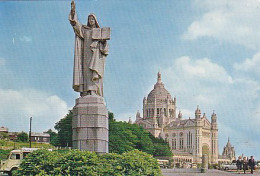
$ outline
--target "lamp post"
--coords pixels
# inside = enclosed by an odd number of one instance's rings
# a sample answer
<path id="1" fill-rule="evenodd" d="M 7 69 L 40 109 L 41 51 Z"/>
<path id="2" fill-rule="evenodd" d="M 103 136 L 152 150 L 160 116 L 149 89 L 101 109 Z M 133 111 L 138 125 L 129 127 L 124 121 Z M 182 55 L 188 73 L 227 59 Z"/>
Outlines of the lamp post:
<path id="1" fill-rule="evenodd" d="M 30 126 L 29 137 L 30 149 L 31 147 L 31 127 L 32 121 L 32 117 L 30 117 Z"/>

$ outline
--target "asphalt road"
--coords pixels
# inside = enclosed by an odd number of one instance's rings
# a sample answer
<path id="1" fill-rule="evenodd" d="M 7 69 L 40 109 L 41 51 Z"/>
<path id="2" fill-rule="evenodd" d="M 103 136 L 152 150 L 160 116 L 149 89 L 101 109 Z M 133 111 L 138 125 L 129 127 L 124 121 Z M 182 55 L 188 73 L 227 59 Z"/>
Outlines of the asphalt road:
<path id="1" fill-rule="evenodd" d="M 241 171 L 241 174 L 239 174 L 236 172 L 230 172 L 217 170 L 211 169 L 213 170 L 208 170 L 208 172 L 206 173 L 177 173 L 170 169 L 162 169 L 162 172 L 163 176 L 234 176 L 238 175 L 237 176 L 247 175 L 251 175 L 249 169 L 244 175 Z M 260 172 L 255 170 L 253 175 L 256 175 L 260 176 Z"/>

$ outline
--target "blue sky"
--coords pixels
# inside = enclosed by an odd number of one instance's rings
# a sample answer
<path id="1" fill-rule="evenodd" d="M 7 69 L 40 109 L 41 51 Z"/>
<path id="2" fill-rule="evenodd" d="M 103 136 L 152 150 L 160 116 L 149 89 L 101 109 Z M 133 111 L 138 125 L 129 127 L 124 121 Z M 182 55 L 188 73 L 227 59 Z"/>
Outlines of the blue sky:
<path id="1" fill-rule="evenodd" d="M 104 85 L 104 94 L 108 109 L 113 112 L 117 120 L 127 120 L 130 116 L 134 121 L 137 110 L 142 111 L 142 100 L 151 90 L 156 80 L 156 75 L 159 70 L 162 74 L 162 80 L 171 94 L 177 98 L 177 108 L 183 112 L 185 118 L 193 117 L 197 104 L 209 119 L 213 109 L 217 113 L 219 126 L 219 149 L 221 153 L 229 137 L 238 154 L 254 155 L 260 159 L 260 100 L 259 96 L 260 84 L 260 2 L 256 0 L 221 0 L 217 1 L 203 0 L 186 1 L 168 0 L 161 1 L 151 0 L 128 0 L 124 1 L 114 0 L 91 0 L 89 1 L 76 1 L 76 10 L 81 23 L 86 23 L 88 13 L 95 13 L 102 27 L 111 27 L 112 33 L 110 44 L 110 53 L 107 58 Z M 74 40 L 74 33 L 68 21 L 68 16 L 70 9 L 70 1 L 1 1 L 0 6 L 1 29 L 0 38 L 0 125 L 8 127 L 10 131 L 28 131 L 29 125 L 29 117 L 33 116 L 33 131 L 41 132 L 50 128 L 74 106 L 74 100 L 80 95 L 72 90 L 72 79 Z"/>

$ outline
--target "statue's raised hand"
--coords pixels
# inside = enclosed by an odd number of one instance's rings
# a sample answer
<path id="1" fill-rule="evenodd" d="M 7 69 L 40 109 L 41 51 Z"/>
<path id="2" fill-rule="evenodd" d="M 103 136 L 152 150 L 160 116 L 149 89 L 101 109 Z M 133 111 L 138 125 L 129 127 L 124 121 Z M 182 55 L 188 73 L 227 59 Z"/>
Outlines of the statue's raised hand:
<path id="1" fill-rule="evenodd" d="M 75 7 L 76 9 L 74 0 L 72 0 L 71 5 L 71 15 L 72 19 L 74 19 L 75 11 Z"/>

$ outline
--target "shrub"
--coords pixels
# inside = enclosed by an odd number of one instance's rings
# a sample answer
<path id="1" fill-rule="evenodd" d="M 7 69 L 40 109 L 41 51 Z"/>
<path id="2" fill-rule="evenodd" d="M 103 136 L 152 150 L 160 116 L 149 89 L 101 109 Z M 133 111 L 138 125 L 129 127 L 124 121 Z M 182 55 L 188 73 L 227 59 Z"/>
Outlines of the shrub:
<path id="1" fill-rule="evenodd" d="M 156 175 L 160 175 L 160 168 L 158 164 L 156 159 L 154 158 L 149 154 L 137 150 L 133 150 L 125 153 L 123 153 L 123 162 L 122 162 L 124 170 L 123 175 L 136 175 L 134 176 L 143 175 L 152 176 Z"/>
<path id="2" fill-rule="evenodd" d="M 18 171 L 18 175 L 35 175 L 40 174 L 40 173 L 44 175 L 44 173 L 47 174 L 51 174 L 55 167 L 57 162 L 60 157 L 60 155 L 59 153 L 55 151 L 51 152 L 47 150 L 37 150 L 33 152 L 27 155 L 27 156 L 22 162 Z"/>
<path id="3" fill-rule="evenodd" d="M 4 150 L 0 149 L 0 160 L 2 160 L 7 159 L 9 154 L 11 150 Z"/>
<path id="4" fill-rule="evenodd" d="M 121 155 L 119 154 L 111 153 L 100 155 L 93 152 L 85 151 L 74 150 L 70 150 L 61 153 L 56 151 L 37 150 L 27 156 L 22 162 L 17 172 L 17 175 L 68 175 L 105 176 L 115 175 L 116 176 L 132 175 L 137 176 L 145 175 L 150 176 L 157 176 L 161 175 L 161 173 L 157 160 L 150 155 L 146 153 L 136 150 L 126 152 Z"/>

